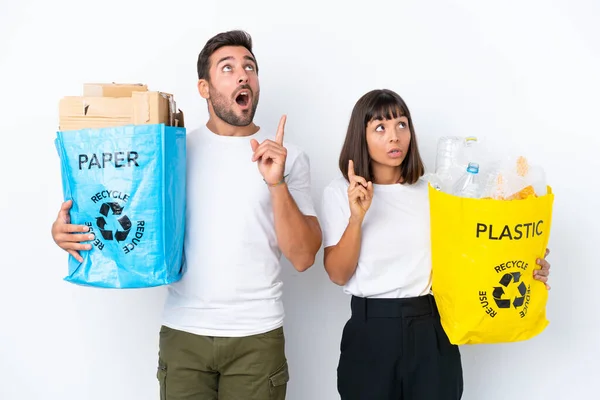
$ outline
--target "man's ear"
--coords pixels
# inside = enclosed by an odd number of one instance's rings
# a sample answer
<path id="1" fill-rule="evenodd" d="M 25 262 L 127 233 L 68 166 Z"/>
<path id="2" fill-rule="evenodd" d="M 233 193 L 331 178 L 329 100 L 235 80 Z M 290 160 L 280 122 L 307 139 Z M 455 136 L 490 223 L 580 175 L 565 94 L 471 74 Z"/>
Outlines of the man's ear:
<path id="1" fill-rule="evenodd" d="M 210 98 L 209 91 L 209 85 L 208 81 L 204 79 L 200 79 L 197 85 L 199 93 L 204 99 L 208 99 Z"/>

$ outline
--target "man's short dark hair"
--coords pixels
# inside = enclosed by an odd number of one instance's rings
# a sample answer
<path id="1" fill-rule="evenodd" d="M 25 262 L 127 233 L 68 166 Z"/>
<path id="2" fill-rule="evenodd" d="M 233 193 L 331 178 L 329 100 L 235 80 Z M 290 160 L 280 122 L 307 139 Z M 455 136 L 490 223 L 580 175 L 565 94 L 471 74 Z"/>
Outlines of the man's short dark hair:
<path id="1" fill-rule="evenodd" d="M 210 58 L 212 54 L 222 47 L 229 46 L 240 46 L 246 48 L 252 55 L 255 58 L 252 48 L 252 38 L 247 32 L 240 30 L 234 30 L 220 33 L 209 39 L 199 54 L 197 64 L 198 78 L 210 81 L 209 77 L 210 63 Z M 258 65 L 256 65 L 256 71 L 258 74 Z"/>

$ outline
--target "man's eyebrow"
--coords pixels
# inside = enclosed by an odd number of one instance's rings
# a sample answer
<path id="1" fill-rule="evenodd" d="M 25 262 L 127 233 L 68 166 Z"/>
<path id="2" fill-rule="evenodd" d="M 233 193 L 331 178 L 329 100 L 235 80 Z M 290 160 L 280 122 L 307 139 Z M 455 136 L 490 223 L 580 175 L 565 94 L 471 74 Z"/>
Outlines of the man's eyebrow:
<path id="1" fill-rule="evenodd" d="M 227 56 L 222 58 L 216 63 L 219 64 L 224 61 L 231 60 L 234 58 L 231 56 Z"/>
<path id="2" fill-rule="evenodd" d="M 217 62 L 217 65 L 225 61 L 232 60 L 235 58 L 232 56 L 227 56 L 222 58 Z M 254 58 L 250 56 L 247 55 L 243 57 L 246 60 L 251 61 L 256 64 L 256 62 Z"/>

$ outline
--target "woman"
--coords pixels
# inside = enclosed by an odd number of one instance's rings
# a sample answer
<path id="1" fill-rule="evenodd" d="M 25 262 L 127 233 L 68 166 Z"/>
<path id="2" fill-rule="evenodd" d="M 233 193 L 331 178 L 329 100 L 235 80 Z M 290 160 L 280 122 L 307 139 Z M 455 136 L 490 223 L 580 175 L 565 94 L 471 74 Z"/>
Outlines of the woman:
<path id="1" fill-rule="evenodd" d="M 389 90 L 374 90 L 361 97 L 353 109 L 338 165 L 343 176 L 331 182 L 324 191 L 322 213 L 325 252 L 324 265 L 331 280 L 352 295 L 351 304 L 352 316 L 344 327 L 340 347 L 341 353 L 338 368 L 338 390 L 342 399 L 402 399 L 453 400 L 461 398 L 463 390 L 462 366 L 458 347 L 450 343 L 441 325 L 435 302 L 431 292 L 431 266 L 428 195 L 427 182 L 423 179 L 424 169 L 408 107 L 399 95 Z M 542 268 L 534 272 L 536 279 L 546 283 L 550 265 L 543 259 L 538 261 Z"/>

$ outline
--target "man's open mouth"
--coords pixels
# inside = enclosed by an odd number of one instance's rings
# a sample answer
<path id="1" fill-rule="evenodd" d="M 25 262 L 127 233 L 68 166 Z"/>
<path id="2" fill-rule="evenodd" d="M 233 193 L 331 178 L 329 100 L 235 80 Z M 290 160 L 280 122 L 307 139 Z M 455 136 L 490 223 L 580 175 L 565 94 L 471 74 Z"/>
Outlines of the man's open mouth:
<path id="1" fill-rule="evenodd" d="M 249 103 L 250 99 L 249 91 L 247 90 L 243 90 L 238 93 L 238 94 L 235 99 L 236 103 L 242 107 L 246 107 Z"/>

